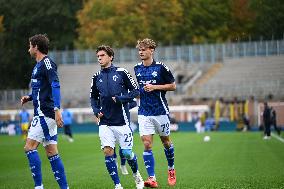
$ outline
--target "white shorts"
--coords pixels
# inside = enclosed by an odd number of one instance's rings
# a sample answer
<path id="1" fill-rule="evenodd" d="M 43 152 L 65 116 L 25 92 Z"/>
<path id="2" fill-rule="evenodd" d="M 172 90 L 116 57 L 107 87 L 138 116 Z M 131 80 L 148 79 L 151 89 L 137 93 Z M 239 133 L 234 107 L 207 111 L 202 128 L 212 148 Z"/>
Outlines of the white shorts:
<path id="1" fill-rule="evenodd" d="M 57 125 L 55 120 L 54 119 L 42 116 L 35 116 L 32 121 L 28 132 L 28 136 L 27 138 L 37 141 L 43 144 L 44 147 L 50 144 L 57 144 Z"/>
<path id="2" fill-rule="evenodd" d="M 139 129 L 140 136 L 149 135 L 155 134 L 156 133 L 160 135 L 161 136 L 169 136 L 170 134 L 170 123 L 168 115 L 150 116 L 138 115 L 138 119 Z"/>
<path id="3" fill-rule="evenodd" d="M 133 133 L 131 129 L 128 125 L 120 126 L 112 126 L 102 125 L 100 126 L 99 127 L 99 135 L 101 142 L 101 147 L 102 149 L 107 146 L 114 148 L 116 143 L 118 143 L 122 150 L 123 149 L 132 149 L 133 145 Z"/>

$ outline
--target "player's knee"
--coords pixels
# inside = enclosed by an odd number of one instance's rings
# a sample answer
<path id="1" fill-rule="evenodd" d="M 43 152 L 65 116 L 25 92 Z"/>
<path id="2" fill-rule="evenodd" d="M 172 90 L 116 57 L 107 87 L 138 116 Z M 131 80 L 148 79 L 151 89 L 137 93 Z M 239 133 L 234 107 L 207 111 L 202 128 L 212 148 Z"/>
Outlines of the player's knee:
<path id="1" fill-rule="evenodd" d="M 151 142 L 146 140 L 147 141 L 143 141 L 144 147 L 146 150 L 150 150 L 152 147 L 152 143 Z"/>
<path id="2" fill-rule="evenodd" d="M 132 150 L 130 149 L 122 149 L 122 153 L 125 158 L 130 159 L 132 156 Z"/>
<path id="3" fill-rule="evenodd" d="M 146 150 L 150 150 L 152 147 L 152 142 L 149 138 L 145 137 L 142 137 L 142 142 L 143 140 L 144 147 Z"/>
<path id="4" fill-rule="evenodd" d="M 50 150 L 46 150 L 46 154 L 48 157 L 53 156 L 57 154 L 59 153 L 54 152 L 56 151 Z"/>
<path id="5" fill-rule="evenodd" d="M 106 157 L 107 156 L 111 156 L 115 153 L 114 152 L 113 148 L 109 147 L 104 147 L 103 151 Z"/>
<path id="6" fill-rule="evenodd" d="M 171 141 L 169 137 L 161 137 L 161 141 L 162 141 L 164 147 L 169 148 L 170 147 L 172 142 Z"/>
<path id="7" fill-rule="evenodd" d="M 27 139 L 27 141 L 24 147 L 25 152 L 32 151 L 30 150 L 35 150 L 36 149 L 38 145 L 35 143 L 29 141 L 31 140 Z"/>
<path id="8" fill-rule="evenodd" d="M 163 144 L 164 147 L 169 148 L 171 146 L 171 142 L 169 141 L 164 141 Z"/>

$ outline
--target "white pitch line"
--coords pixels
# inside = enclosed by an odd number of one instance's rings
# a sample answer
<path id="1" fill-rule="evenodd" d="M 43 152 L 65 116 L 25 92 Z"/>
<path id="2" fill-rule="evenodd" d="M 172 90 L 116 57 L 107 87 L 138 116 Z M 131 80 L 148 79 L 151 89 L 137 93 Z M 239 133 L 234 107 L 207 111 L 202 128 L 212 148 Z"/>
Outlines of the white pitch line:
<path id="1" fill-rule="evenodd" d="M 272 136 L 280 141 L 284 143 L 284 139 L 273 133 L 271 133 Z"/>

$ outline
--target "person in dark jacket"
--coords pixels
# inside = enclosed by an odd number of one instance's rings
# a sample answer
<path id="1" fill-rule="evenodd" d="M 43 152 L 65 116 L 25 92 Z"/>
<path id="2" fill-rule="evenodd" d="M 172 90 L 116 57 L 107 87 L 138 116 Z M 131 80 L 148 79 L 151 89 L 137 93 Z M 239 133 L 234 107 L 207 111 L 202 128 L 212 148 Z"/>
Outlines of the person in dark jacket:
<path id="1" fill-rule="evenodd" d="M 271 114 L 270 109 L 267 102 L 264 102 L 263 120 L 264 128 L 264 139 L 270 139 L 271 133 L 270 124 L 271 126 Z"/>
<path id="2" fill-rule="evenodd" d="M 271 113 L 271 125 L 274 126 L 275 131 L 279 134 L 277 135 L 281 135 L 281 130 L 277 125 L 277 115 L 275 110 L 272 106 L 270 109 Z"/>
<path id="3" fill-rule="evenodd" d="M 132 151 L 133 143 L 133 134 L 129 124 L 129 103 L 132 99 L 137 97 L 139 94 L 138 86 L 133 78 L 126 69 L 114 66 L 112 63 L 114 56 L 114 51 L 108 46 L 101 45 L 97 48 L 96 53 L 98 61 L 101 66 L 101 70 L 99 71 L 93 76 L 90 94 L 91 104 L 93 112 L 97 119 L 99 127 L 99 135 L 101 142 L 101 146 L 105 155 L 105 163 L 108 171 L 115 185 L 115 189 L 119 189 L 123 188 L 121 185 L 114 156 L 114 148 L 117 141 L 122 150 L 123 156 L 126 157 L 129 164 L 132 170 L 136 185 L 136 188 L 140 189 L 144 187 L 144 182 L 138 170 L 137 157 Z"/>

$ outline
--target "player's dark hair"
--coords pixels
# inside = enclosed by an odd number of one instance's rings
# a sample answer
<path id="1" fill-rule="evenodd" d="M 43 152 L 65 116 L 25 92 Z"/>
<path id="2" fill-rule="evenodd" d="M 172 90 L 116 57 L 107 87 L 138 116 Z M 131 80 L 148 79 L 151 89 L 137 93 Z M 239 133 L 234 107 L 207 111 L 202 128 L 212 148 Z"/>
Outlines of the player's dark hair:
<path id="1" fill-rule="evenodd" d="M 33 47 L 37 46 L 38 50 L 42 53 L 44 54 L 48 54 L 49 46 L 49 40 L 46 34 L 37 34 L 29 38 L 29 41 Z"/>
<path id="2" fill-rule="evenodd" d="M 104 45 L 99 46 L 96 50 L 96 54 L 97 53 L 100 51 L 105 51 L 110 58 L 112 56 L 113 57 L 111 61 L 113 61 L 114 57 L 114 52 L 112 48 L 108 46 Z"/>

